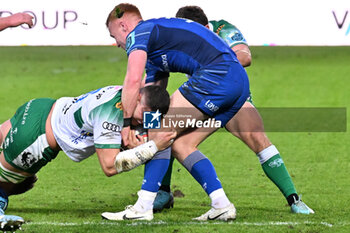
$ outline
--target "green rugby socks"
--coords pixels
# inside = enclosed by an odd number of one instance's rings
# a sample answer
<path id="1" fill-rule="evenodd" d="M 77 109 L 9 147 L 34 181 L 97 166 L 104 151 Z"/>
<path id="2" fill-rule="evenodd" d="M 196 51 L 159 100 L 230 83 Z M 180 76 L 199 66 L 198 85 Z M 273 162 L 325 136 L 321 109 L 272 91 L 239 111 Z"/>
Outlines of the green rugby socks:
<path id="1" fill-rule="evenodd" d="M 288 197 L 293 194 L 296 196 L 297 192 L 290 176 L 280 155 L 278 151 L 274 145 L 272 145 L 257 154 L 259 158 L 262 167 L 266 175 L 280 190 L 288 201 Z"/>

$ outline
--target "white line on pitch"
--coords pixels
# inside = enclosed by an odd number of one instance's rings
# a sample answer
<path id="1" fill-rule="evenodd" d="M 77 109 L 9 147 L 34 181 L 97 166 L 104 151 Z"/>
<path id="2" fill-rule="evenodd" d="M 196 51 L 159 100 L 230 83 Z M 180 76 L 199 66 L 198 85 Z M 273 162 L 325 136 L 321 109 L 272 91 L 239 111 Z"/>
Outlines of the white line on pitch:
<path id="1" fill-rule="evenodd" d="M 212 224 L 216 225 L 221 224 L 243 225 L 250 226 L 271 226 L 292 225 L 321 225 L 329 227 L 350 225 L 350 223 L 346 222 L 337 223 L 333 224 L 325 222 L 314 222 L 310 221 L 298 222 L 236 222 L 185 222 L 181 223 L 173 222 L 158 221 L 148 222 L 143 221 L 137 222 L 131 222 L 126 224 L 122 224 L 119 222 L 108 222 L 103 221 L 99 222 L 84 222 L 80 223 L 70 222 L 29 222 L 24 225 L 41 225 L 64 226 L 70 226 L 93 225 L 122 225 L 131 226 L 148 225 L 152 226 L 153 225 L 193 225 Z"/>

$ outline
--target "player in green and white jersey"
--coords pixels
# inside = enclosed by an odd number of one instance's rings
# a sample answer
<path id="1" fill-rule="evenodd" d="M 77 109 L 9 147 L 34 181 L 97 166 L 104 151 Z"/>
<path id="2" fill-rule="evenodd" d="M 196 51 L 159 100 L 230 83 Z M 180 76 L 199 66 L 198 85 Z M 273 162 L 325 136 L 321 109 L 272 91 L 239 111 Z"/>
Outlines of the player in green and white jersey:
<path id="1" fill-rule="evenodd" d="M 266 175 L 279 189 L 282 193 L 290 206 L 293 213 L 309 214 L 315 212 L 301 201 L 294 186 L 293 182 L 277 149 L 269 140 L 264 131 L 264 126 L 261 118 L 258 112 L 253 105 L 251 95 L 246 102 L 236 115 L 224 127 L 235 136 L 242 140 L 257 156 Z M 199 23 L 211 30 L 224 40 L 232 49 L 235 52 L 240 63 L 245 67 L 251 65 L 251 54 L 246 40 L 238 28 L 224 20 L 214 21 L 209 21 L 201 8 L 197 6 L 187 6 L 179 9 L 176 15 L 176 17 L 189 19 Z M 160 211 L 165 208 L 169 208 L 173 206 L 174 200 L 170 188 L 170 184 L 173 160 L 172 158 L 167 172 L 163 180 L 154 202 L 154 211 Z"/>
<path id="2" fill-rule="evenodd" d="M 107 86 L 76 97 L 64 97 L 57 100 L 45 98 L 31 100 L 20 107 L 12 118 L 0 125 L 0 143 L 2 149 L 0 156 L 0 230 L 15 230 L 24 222 L 21 217 L 4 214 L 8 203 L 8 196 L 25 192 L 32 188 L 36 179 L 35 175 L 40 169 L 57 156 L 61 149 L 65 154 L 75 162 L 79 162 L 91 156 L 96 152 L 102 169 L 107 176 L 112 176 L 130 170 L 151 159 L 157 151 L 167 148 L 171 143 L 171 139 L 175 138 L 175 133 L 165 132 L 161 135 L 149 133 L 150 142 L 139 142 L 140 137 L 136 137 L 132 132 L 129 137 L 132 149 L 128 149 L 121 152 L 122 141 L 120 132 L 125 124 L 121 102 L 122 86 Z M 148 86 L 141 89 L 138 98 L 137 106 L 131 119 L 133 125 L 142 124 L 143 111 L 158 111 L 164 115 L 168 110 L 170 101 L 169 95 L 166 90 L 157 86 Z"/>
<path id="3" fill-rule="evenodd" d="M 214 32 L 226 42 L 232 49 L 235 52 L 238 59 L 242 66 L 245 67 L 250 66 L 251 62 L 251 53 L 246 40 L 243 35 L 237 27 L 224 20 L 215 21 L 213 20 L 202 25 L 204 25 Z"/>

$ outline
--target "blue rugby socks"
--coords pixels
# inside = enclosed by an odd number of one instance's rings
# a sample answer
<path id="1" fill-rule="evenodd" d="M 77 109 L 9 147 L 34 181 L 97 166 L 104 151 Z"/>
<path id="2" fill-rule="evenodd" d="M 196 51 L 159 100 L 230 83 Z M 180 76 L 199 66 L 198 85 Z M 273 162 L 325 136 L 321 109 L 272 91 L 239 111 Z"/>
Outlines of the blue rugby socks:
<path id="1" fill-rule="evenodd" d="M 197 181 L 202 187 L 211 199 L 212 203 L 212 207 L 217 208 L 223 208 L 229 205 L 230 203 L 223 189 L 220 181 L 218 178 L 214 167 L 208 158 L 198 150 L 192 153 L 184 160 L 183 164 L 190 173 Z"/>
<path id="2" fill-rule="evenodd" d="M 144 212 L 153 209 L 153 203 L 159 188 L 162 180 L 167 171 L 169 164 L 171 152 L 171 148 L 170 147 L 162 151 L 157 152 L 153 159 L 145 164 L 144 177 L 143 183 L 141 189 L 138 193 L 139 198 L 138 199 L 134 206 L 135 209 L 140 212 Z"/>
<path id="3" fill-rule="evenodd" d="M 0 215 L 3 215 L 8 205 L 8 196 L 2 188 L 0 188 Z"/>

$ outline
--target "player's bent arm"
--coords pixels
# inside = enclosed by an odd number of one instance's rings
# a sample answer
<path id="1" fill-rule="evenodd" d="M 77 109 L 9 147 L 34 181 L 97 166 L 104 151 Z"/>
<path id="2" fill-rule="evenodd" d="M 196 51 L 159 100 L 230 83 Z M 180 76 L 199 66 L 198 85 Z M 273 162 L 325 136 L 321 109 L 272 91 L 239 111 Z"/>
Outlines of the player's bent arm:
<path id="1" fill-rule="evenodd" d="M 120 153 L 120 149 L 106 149 L 96 148 L 96 152 L 102 169 L 105 174 L 105 175 L 109 177 L 117 174 L 117 171 L 115 167 L 114 162 L 117 154 L 118 155 Z"/>
<path id="2" fill-rule="evenodd" d="M 153 157 L 158 150 L 164 150 L 171 145 L 176 136 L 176 132 L 172 131 L 166 132 L 161 131 L 157 132 L 150 132 L 150 136 L 151 140 L 134 148 L 130 149 L 120 152 L 120 149 L 106 149 L 96 148 L 96 152 L 99 159 L 100 164 L 106 176 L 112 176 L 118 174 L 122 172 L 131 170 L 135 168 L 153 158 Z"/>
<path id="3" fill-rule="evenodd" d="M 142 76 L 145 68 L 147 57 L 147 53 L 142 50 L 137 50 L 130 53 L 129 55 L 127 69 L 127 73 L 124 81 L 122 95 L 122 102 L 123 108 L 124 118 L 128 118 L 132 117 L 132 115 L 136 107 L 137 99 L 142 82 Z"/>
<path id="4" fill-rule="evenodd" d="M 115 162 L 115 166 L 117 173 L 121 173 L 122 172 L 131 170 L 135 168 L 153 158 L 153 157 L 158 150 L 156 143 L 152 140 L 151 140 L 132 149 L 130 149 L 120 152 L 116 157 Z"/>
<path id="5" fill-rule="evenodd" d="M 251 65 L 251 53 L 249 47 L 245 44 L 240 44 L 233 46 L 232 49 L 236 54 L 237 58 L 242 66 L 245 67 L 247 67 Z"/>
<path id="6" fill-rule="evenodd" d="M 153 157 L 158 150 L 160 151 L 165 149 L 169 147 L 173 142 L 176 136 L 176 131 L 157 131 L 149 132 L 149 138 L 153 140 L 151 140 L 136 147 L 121 152 L 116 156 L 115 163 L 115 167 L 118 174 L 124 171 L 128 171 L 135 168 L 153 158 Z"/>
<path id="7" fill-rule="evenodd" d="M 105 175 L 109 177 L 123 172 L 131 170 L 146 162 L 152 158 L 158 150 L 158 148 L 153 140 L 136 147 L 120 152 L 120 149 L 106 149 L 96 148 L 96 152 L 102 169 Z"/>

